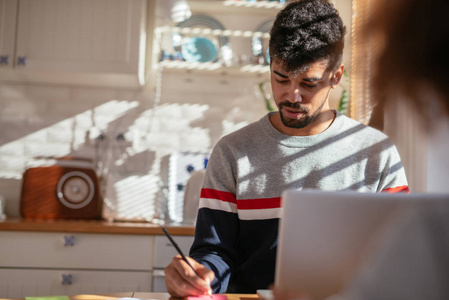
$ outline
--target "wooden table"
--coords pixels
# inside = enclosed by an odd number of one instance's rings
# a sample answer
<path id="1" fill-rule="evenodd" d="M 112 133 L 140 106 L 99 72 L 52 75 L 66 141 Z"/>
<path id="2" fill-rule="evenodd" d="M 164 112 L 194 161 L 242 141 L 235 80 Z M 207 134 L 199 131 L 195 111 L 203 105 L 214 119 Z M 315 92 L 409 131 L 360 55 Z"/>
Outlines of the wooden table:
<path id="1" fill-rule="evenodd" d="M 136 292 L 135 294 L 134 292 L 132 298 L 147 299 L 167 300 L 170 299 L 174 300 L 175 299 L 183 299 L 181 298 L 176 298 L 172 297 L 167 293 L 142 293 Z M 228 298 L 228 300 L 251 300 L 258 299 L 258 296 L 255 294 L 225 294 Z M 74 300 L 90 300 L 88 299 L 71 299 Z M 91 299 L 94 300 L 98 300 L 96 299 Z"/>
<path id="2" fill-rule="evenodd" d="M 70 300 L 105 300 L 109 299 L 132 298 L 140 299 L 163 300 L 170 300 L 183 299 L 181 298 L 176 298 L 172 297 L 167 293 L 154 293 L 132 292 L 126 292 L 122 293 L 117 293 L 101 295 L 94 295 L 88 294 L 68 296 Z M 255 294 L 226 294 L 229 300 L 251 300 L 258 299 L 258 296 Z M 10 300 L 25 300 L 23 299 L 7 299 Z M 38 297 L 44 299 L 46 297 Z M 7 300 L 5 299 L 0 299 L 1 300 Z M 47 297 L 50 299 L 52 297 Z"/>

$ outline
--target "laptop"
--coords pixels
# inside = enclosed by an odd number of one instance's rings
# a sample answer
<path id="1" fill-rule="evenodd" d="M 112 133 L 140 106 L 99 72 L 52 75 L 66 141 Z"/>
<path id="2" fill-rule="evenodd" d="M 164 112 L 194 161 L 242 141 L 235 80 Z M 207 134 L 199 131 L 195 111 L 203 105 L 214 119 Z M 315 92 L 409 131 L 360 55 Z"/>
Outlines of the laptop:
<path id="1" fill-rule="evenodd" d="M 377 249 L 381 243 L 382 238 L 400 217 L 410 209 L 420 209 L 434 205 L 449 204 L 449 195 L 419 194 L 412 194 L 400 193 L 395 194 L 383 193 L 333 192 L 306 190 L 302 191 L 288 190 L 282 195 L 283 215 L 280 221 L 275 274 L 275 286 L 281 291 L 292 293 L 303 292 L 310 295 L 312 299 L 323 299 L 340 292 L 356 274 L 364 260 L 368 259 Z"/>

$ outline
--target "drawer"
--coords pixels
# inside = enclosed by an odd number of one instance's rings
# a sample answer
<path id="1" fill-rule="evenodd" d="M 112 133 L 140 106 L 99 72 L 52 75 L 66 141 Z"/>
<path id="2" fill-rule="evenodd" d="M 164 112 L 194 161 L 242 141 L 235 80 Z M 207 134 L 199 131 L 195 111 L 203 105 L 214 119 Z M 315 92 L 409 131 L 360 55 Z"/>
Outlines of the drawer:
<path id="1" fill-rule="evenodd" d="M 152 273 L 148 271 L 144 272 L 138 271 L 131 272 L 113 271 L 96 271 L 74 270 L 52 270 L 30 269 L 0 269 L 0 298 L 22 298 L 26 297 L 66 295 L 87 294 L 102 294 L 130 292 L 130 298 L 133 292 L 151 292 Z"/>
<path id="2" fill-rule="evenodd" d="M 178 254 L 174 246 L 170 242 L 166 236 L 161 235 L 157 235 L 155 238 L 154 264 L 154 268 L 164 268 L 171 262 L 172 258 Z M 186 256 L 189 254 L 189 251 L 194 239 L 194 236 L 178 236 L 174 235 L 173 238 L 178 245 Z"/>
<path id="3" fill-rule="evenodd" d="M 0 231 L 1 248 L 0 267 L 60 268 L 95 269 L 136 270 L 152 270 L 152 258 L 153 240 L 152 236 L 132 235 L 106 234 L 72 233 L 54 233 L 32 232 Z"/>
<path id="4" fill-rule="evenodd" d="M 159 269 L 154 269 L 153 272 L 152 281 L 153 279 L 152 286 L 152 292 L 159 293 L 166 293 L 167 291 L 166 285 L 165 282 L 165 276 L 164 271 Z"/>

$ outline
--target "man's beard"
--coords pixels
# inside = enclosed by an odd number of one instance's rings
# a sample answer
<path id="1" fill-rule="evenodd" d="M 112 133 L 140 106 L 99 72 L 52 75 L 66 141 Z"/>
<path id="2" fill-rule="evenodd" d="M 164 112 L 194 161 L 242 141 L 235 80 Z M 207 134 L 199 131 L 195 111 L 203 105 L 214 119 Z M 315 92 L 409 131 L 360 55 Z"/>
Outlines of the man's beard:
<path id="1" fill-rule="evenodd" d="M 314 121 L 320 114 L 324 103 L 321 105 L 313 115 L 309 115 L 309 109 L 306 107 L 302 107 L 300 103 L 296 102 L 292 103 L 288 101 L 284 101 L 279 104 L 279 109 L 281 120 L 284 126 L 291 128 L 304 128 Z M 299 109 L 303 114 L 303 116 L 299 119 L 291 119 L 283 116 L 282 109 L 284 107 L 291 107 L 289 108 Z"/>

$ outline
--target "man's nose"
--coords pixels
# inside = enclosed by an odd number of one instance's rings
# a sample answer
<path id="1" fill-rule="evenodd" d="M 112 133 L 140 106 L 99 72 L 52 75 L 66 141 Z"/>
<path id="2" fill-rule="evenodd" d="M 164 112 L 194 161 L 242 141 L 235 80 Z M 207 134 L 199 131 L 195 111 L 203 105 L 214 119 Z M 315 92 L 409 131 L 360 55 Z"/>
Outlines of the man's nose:
<path id="1" fill-rule="evenodd" d="M 298 102 L 302 102 L 302 97 L 299 89 L 297 88 L 293 88 L 293 89 L 289 98 L 289 101 L 293 103 Z"/>

